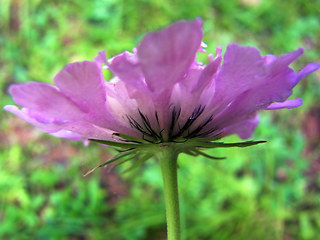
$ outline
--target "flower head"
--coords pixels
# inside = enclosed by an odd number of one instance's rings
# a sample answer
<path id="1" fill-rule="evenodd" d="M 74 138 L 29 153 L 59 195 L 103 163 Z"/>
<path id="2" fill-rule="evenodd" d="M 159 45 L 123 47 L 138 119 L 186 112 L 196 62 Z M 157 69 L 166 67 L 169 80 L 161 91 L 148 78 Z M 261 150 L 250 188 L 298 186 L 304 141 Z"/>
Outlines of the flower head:
<path id="1" fill-rule="evenodd" d="M 140 143 L 162 143 L 198 141 L 207 143 L 222 136 L 233 134 L 237 134 L 243 139 L 249 138 L 258 123 L 257 111 L 299 107 L 302 103 L 301 99 L 288 99 L 295 85 L 304 77 L 320 67 L 320 63 L 310 63 L 296 74 L 288 65 L 295 61 L 303 52 L 302 48 L 278 57 L 271 55 L 262 56 L 256 48 L 229 44 L 223 57 L 221 47 L 217 47 L 216 56 L 209 55 L 209 62 L 206 66 L 196 60 L 197 51 L 203 52 L 201 20 L 197 19 L 193 21 L 181 21 L 159 31 L 147 34 L 133 52 L 124 52 L 108 60 L 104 52 L 100 52 L 94 61 L 77 62 L 69 64 L 54 77 L 55 86 L 43 83 L 35 82 L 12 85 L 9 91 L 15 102 L 23 108 L 11 105 L 5 106 L 5 110 L 13 113 L 44 131 L 55 136 L 77 140 L 95 139 L 104 143 L 118 146 L 133 145 Z M 109 81 L 105 81 L 102 72 L 107 67 L 115 76 Z"/>

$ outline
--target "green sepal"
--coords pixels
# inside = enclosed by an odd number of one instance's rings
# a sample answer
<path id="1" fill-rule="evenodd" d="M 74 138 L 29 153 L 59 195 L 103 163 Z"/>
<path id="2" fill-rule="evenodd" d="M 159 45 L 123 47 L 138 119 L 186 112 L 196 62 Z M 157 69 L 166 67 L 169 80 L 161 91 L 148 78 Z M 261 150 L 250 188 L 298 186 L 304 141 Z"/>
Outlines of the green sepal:
<path id="1" fill-rule="evenodd" d="M 139 143 L 143 143 L 147 142 L 145 140 L 133 137 L 131 137 L 131 136 L 119 133 L 113 133 L 112 135 L 119 137 L 128 141 L 128 142 Z"/>
<path id="2" fill-rule="evenodd" d="M 128 150 L 130 151 L 125 151 L 118 154 L 111 159 L 101 164 L 90 170 L 85 174 L 83 175 L 86 176 L 90 174 L 98 168 L 104 167 L 105 166 L 116 161 L 129 156 L 133 154 L 135 155 L 133 156 L 132 156 L 128 159 L 131 159 L 136 156 L 136 151 L 134 150 Z"/>
<path id="3" fill-rule="evenodd" d="M 227 158 L 225 157 L 217 157 L 209 155 L 203 152 L 196 149 L 195 149 L 193 150 L 192 150 L 195 154 L 204 156 L 204 157 L 215 160 L 223 160 Z"/>
<path id="4" fill-rule="evenodd" d="M 242 147 L 247 147 L 263 143 L 267 142 L 265 141 L 248 141 L 244 142 L 232 143 L 214 142 L 197 142 L 196 145 L 197 147 L 204 148 L 226 148 L 235 147 L 239 147 L 244 148 Z"/>
<path id="5" fill-rule="evenodd" d="M 118 166 L 124 163 L 133 159 L 135 159 L 139 158 L 139 153 L 135 153 L 134 155 L 124 159 L 119 159 L 119 161 L 114 165 L 110 168 L 110 170 L 113 169 L 113 168 Z"/>
<path id="6" fill-rule="evenodd" d="M 135 159 L 132 164 L 125 172 L 129 171 L 139 166 L 149 159 L 156 155 L 160 151 L 165 148 L 172 148 L 177 154 L 181 153 L 185 153 L 195 157 L 200 155 L 210 159 L 219 160 L 226 159 L 223 157 L 217 157 L 209 155 L 201 150 L 212 148 L 248 147 L 267 142 L 265 141 L 249 141 L 233 143 L 215 142 L 210 140 L 216 140 L 220 139 L 223 135 L 216 136 L 212 138 L 194 139 L 179 139 L 173 142 L 161 142 L 151 143 L 141 139 L 135 138 L 124 134 L 116 133 L 112 134 L 120 139 L 125 142 L 118 142 L 105 140 L 93 139 L 89 139 L 90 141 L 98 143 L 115 147 L 115 151 L 116 150 L 120 152 L 113 158 L 99 165 L 86 173 L 84 176 L 86 176 L 91 173 L 98 168 L 103 167 L 111 163 L 116 162 L 112 167 L 112 168 L 122 164 L 128 161 Z"/>
<path id="7" fill-rule="evenodd" d="M 105 145 L 114 146 L 114 147 L 127 148 L 138 148 L 142 146 L 140 144 L 132 143 L 126 143 L 110 141 L 105 140 L 93 139 L 87 139 L 90 141 L 98 143 Z"/>
<path id="8" fill-rule="evenodd" d="M 137 158 L 137 159 L 128 169 L 124 170 L 124 173 L 131 171 L 131 170 L 135 169 L 141 165 L 149 159 L 153 157 L 153 154 L 149 153 L 146 154 L 141 156 Z"/>

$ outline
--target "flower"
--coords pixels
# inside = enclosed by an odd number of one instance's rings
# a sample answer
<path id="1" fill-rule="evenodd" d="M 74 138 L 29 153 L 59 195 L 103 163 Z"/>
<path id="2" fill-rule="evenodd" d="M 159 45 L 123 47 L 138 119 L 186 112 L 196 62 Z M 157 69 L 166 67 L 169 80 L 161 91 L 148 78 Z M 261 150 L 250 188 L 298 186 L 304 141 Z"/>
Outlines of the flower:
<path id="1" fill-rule="evenodd" d="M 288 99 L 297 83 L 303 78 L 320 67 L 320 63 L 310 63 L 297 73 L 287 66 L 293 62 L 303 53 L 302 48 L 278 57 L 271 55 L 262 56 L 256 48 L 229 44 L 223 57 L 221 47 L 217 47 L 215 58 L 209 54 L 209 62 L 206 66 L 196 60 L 197 52 L 204 52 L 202 40 L 203 34 L 201 27 L 202 23 L 200 19 L 192 21 L 180 21 L 159 31 L 147 34 L 133 52 L 124 52 L 108 60 L 104 52 L 100 52 L 94 61 L 77 62 L 69 64 L 53 78 L 56 85 L 34 82 L 12 85 L 9 90 L 16 104 L 22 106 L 22 110 L 14 105 L 7 105 L 4 109 L 13 113 L 29 123 L 54 136 L 76 140 L 94 139 L 103 143 L 118 146 L 133 146 L 142 143 L 161 143 L 202 141 L 206 143 L 226 135 L 237 134 L 243 139 L 249 138 L 258 124 L 257 111 L 299 107 L 302 103 L 301 99 Z M 107 67 L 115 76 L 109 81 L 105 81 L 102 72 Z"/>

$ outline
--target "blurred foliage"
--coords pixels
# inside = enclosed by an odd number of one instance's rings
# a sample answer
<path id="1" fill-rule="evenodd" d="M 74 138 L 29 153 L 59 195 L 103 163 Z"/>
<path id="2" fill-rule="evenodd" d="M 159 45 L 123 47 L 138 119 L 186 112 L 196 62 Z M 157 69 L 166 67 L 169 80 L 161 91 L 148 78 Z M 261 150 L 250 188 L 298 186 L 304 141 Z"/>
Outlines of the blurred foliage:
<path id="1" fill-rule="evenodd" d="M 214 52 L 217 45 L 225 46 L 234 41 L 259 47 L 263 53 L 281 54 L 303 46 L 305 53 L 294 67 L 298 70 L 308 62 L 319 60 L 320 46 L 320 2 L 300 0 L 217 0 L 213 1 L 183 0 L 93 0 L 89 1 L 17 0 L 0 0 L 0 106 L 13 103 L 6 89 L 13 83 L 33 80 L 51 83 L 54 76 L 68 62 L 92 59 L 98 51 L 105 49 L 109 57 L 134 47 L 147 31 L 155 30 L 180 19 L 192 19 L 199 16 L 204 20 L 205 41 L 208 45 L 208 52 Z M 319 150 L 320 128 L 320 72 L 309 77 L 296 90 L 294 95 L 305 99 L 305 105 L 297 110 L 264 113 L 261 117 L 261 122 L 254 136 L 254 140 L 269 140 L 266 144 L 248 149 L 216 150 L 211 154 L 228 157 L 223 161 L 213 161 L 199 157 L 195 159 L 184 155 L 179 158 L 179 176 L 181 199 L 182 229 L 184 239 L 233 239 L 237 240 L 316 239 L 320 234 L 320 154 Z M 0 239 L 22 240 L 26 239 L 53 240 L 86 239 L 90 240 L 115 239 L 165 239 L 165 214 L 159 165 L 154 161 L 150 161 L 141 169 L 126 174 L 122 174 L 122 168 L 98 171 L 85 178 L 81 177 L 87 170 L 109 157 L 110 151 L 94 144 L 84 148 L 81 144 L 53 138 L 39 132 L 18 119 L 2 111 L 0 117 Z M 227 141 L 237 141 L 237 137 L 229 137 Z M 205 61 L 205 53 L 198 57 Z"/>

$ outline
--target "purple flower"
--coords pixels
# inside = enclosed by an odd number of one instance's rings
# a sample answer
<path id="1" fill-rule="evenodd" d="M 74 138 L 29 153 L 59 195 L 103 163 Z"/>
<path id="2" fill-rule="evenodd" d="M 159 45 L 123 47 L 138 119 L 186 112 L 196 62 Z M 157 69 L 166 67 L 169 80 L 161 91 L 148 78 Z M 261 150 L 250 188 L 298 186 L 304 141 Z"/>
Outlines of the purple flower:
<path id="1" fill-rule="evenodd" d="M 288 99 L 297 83 L 303 78 L 320 67 L 320 63 L 310 63 L 297 73 L 287 66 L 293 62 L 304 52 L 300 49 L 277 57 L 273 55 L 261 56 L 257 48 L 229 44 L 223 57 L 221 47 L 217 48 L 215 58 L 209 54 L 209 63 L 205 65 L 196 61 L 197 52 L 203 52 L 201 20 L 185 21 L 178 22 L 160 31 L 147 34 L 133 52 L 124 52 L 108 60 L 103 51 L 92 61 L 77 62 L 69 64 L 54 77 L 54 85 L 36 82 L 12 85 L 9 90 L 16 104 L 22 106 L 21 110 L 15 105 L 5 105 L 5 110 L 9 111 L 46 132 L 55 136 L 76 140 L 96 139 L 117 142 L 125 141 L 130 143 L 149 142 L 153 143 L 183 141 L 198 139 L 212 139 L 224 135 L 237 134 L 243 139 L 249 138 L 258 124 L 257 111 L 299 107 L 302 103 L 301 99 Z M 105 81 L 102 72 L 106 67 L 115 75 L 109 82 Z"/>

